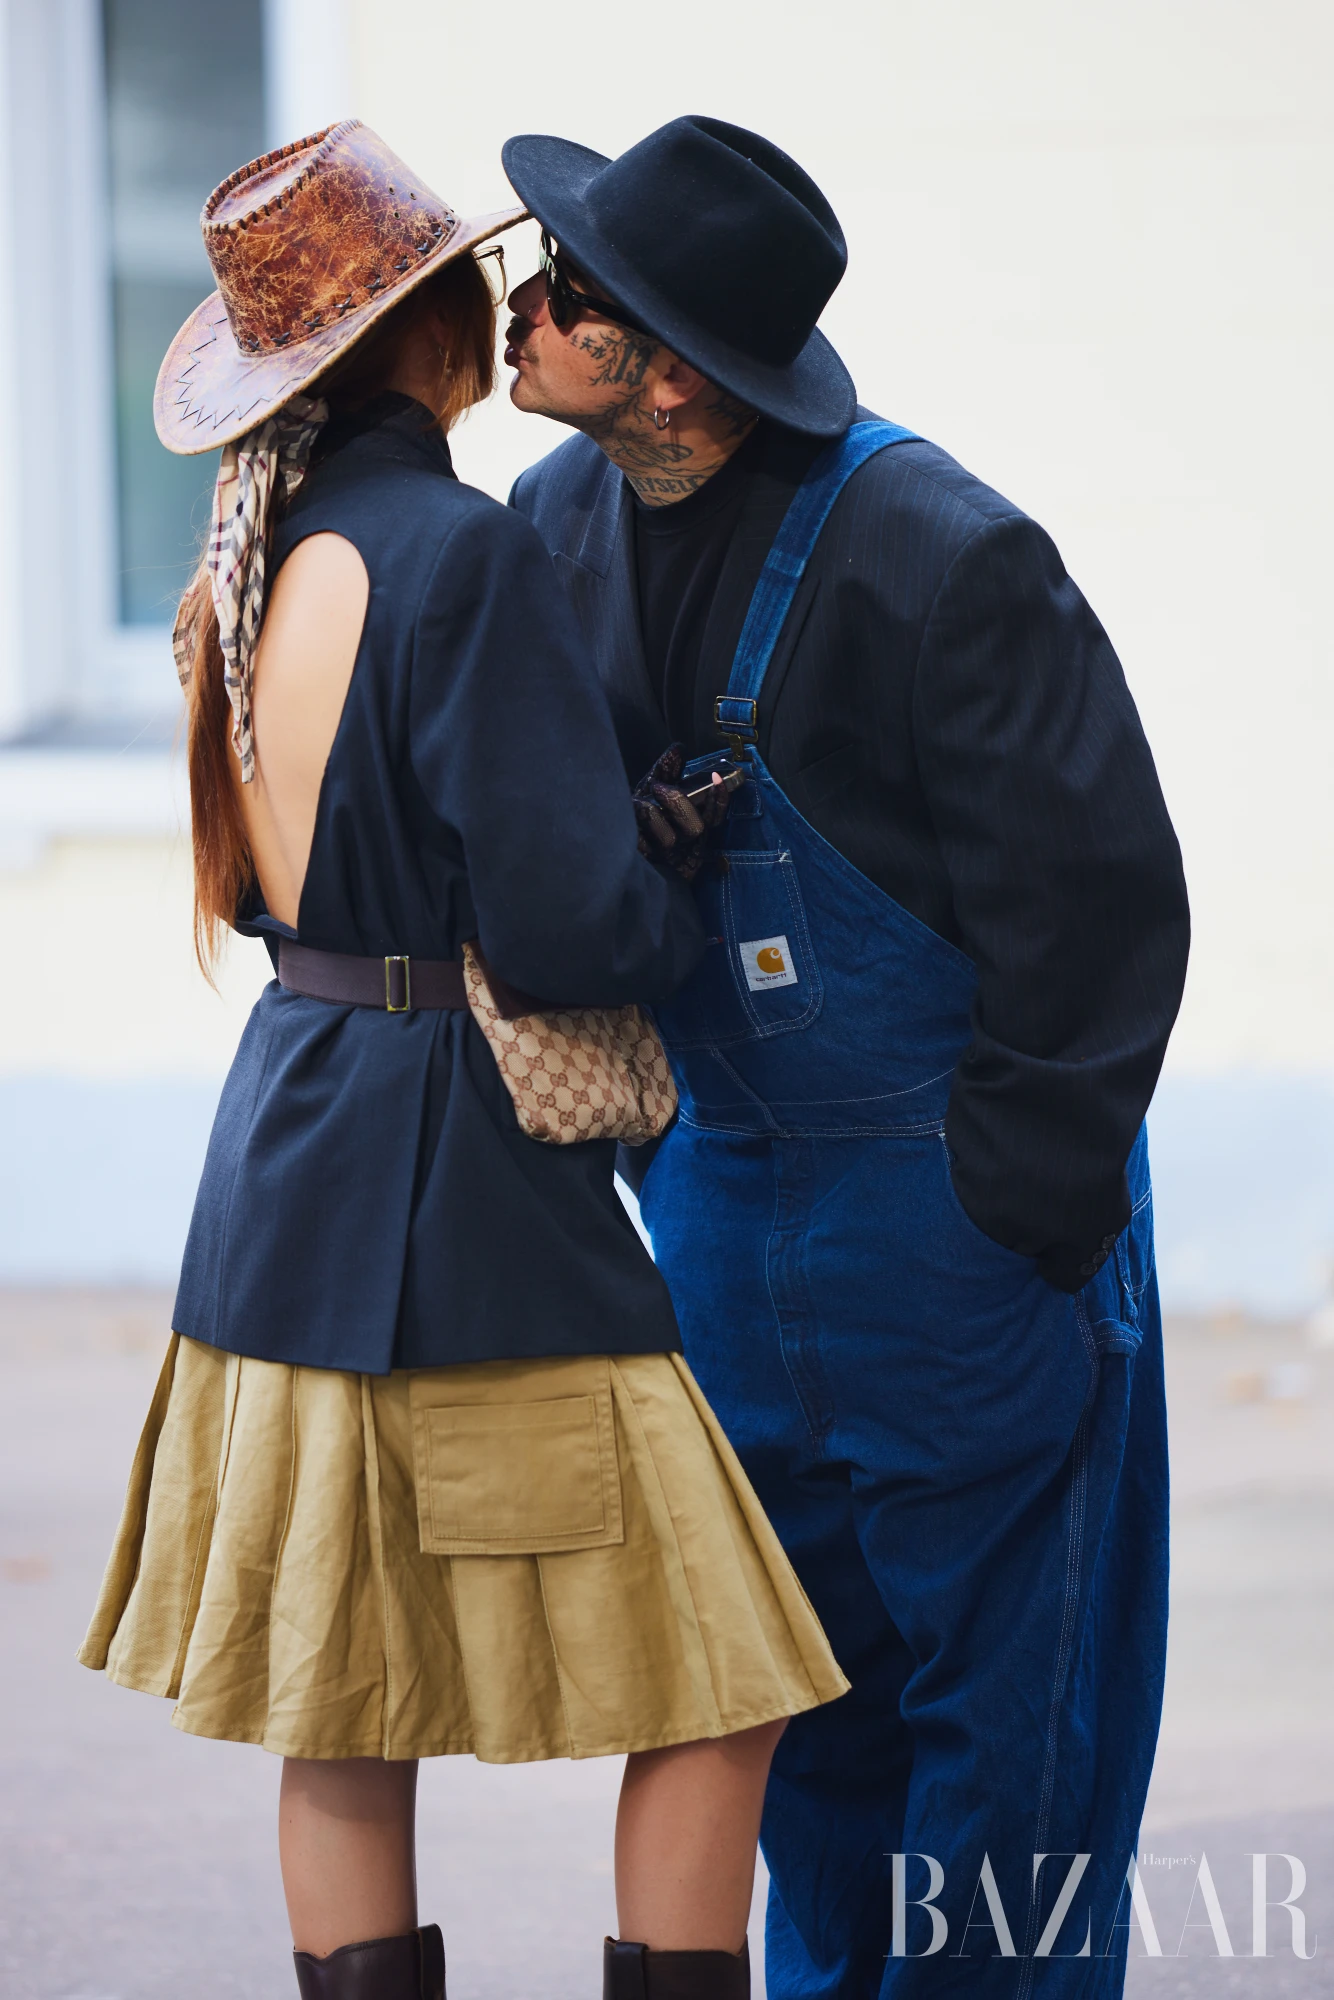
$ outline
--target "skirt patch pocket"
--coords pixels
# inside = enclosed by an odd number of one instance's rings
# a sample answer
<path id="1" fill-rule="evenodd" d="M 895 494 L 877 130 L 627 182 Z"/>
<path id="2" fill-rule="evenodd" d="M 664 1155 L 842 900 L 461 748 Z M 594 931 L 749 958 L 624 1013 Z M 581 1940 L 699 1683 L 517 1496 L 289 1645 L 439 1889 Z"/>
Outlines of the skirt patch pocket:
<path id="1" fill-rule="evenodd" d="M 411 1384 L 414 1471 L 421 1552 L 456 1555 L 542 1554 L 620 1544 L 624 1535 L 609 1369 L 605 1363 L 589 1361 L 588 1393 L 541 1396 L 509 1370 L 492 1385 L 499 1393 L 487 1396 L 475 1370 L 456 1385 L 444 1371 L 414 1377 Z M 565 1375 L 561 1387 L 583 1387 Z M 514 1393 L 527 1386 L 527 1398 Z"/>

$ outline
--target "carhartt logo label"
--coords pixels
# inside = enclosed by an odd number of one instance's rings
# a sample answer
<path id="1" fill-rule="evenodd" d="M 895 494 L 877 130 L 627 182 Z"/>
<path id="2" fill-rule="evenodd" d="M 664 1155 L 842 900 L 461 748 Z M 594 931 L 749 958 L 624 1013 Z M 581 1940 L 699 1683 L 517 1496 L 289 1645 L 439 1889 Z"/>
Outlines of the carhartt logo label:
<path id="1" fill-rule="evenodd" d="M 798 984 L 798 977 L 792 965 L 792 957 L 786 936 L 779 936 L 738 943 L 738 949 L 749 988 L 753 990 Z"/>

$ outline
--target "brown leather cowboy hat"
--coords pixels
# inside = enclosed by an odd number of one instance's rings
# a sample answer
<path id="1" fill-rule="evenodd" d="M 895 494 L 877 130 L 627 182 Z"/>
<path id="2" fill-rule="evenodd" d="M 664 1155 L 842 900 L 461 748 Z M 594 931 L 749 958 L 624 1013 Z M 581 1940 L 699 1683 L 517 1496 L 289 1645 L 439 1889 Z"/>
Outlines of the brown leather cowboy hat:
<path id="1" fill-rule="evenodd" d="M 522 206 L 460 219 L 362 122 L 353 118 L 263 156 L 223 180 L 204 205 L 200 228 L 219 287 L 194 312 L 174 340 L 158 373 L 153 412 L 159 439 L 168 449 L 183 456 L 212 450 L 249 432 L 306 386 L 421 281 L 486 240 L 526 218 Z"/>

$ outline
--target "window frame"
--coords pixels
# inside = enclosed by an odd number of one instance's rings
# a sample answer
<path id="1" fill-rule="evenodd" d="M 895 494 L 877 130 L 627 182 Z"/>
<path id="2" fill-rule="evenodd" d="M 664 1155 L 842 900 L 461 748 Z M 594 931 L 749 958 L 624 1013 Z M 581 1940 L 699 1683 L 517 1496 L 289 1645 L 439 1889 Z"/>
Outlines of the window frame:
<path id="1" fill-rule="evenodd" d="M 11 418 L 7 479 L 0 482 L 0 744 L 78 743 L 117 749 L 169 740 L 178 710 L 168 628 L 123 625 L 118 602 L 118 516 L 106 101 L 101 0 L 0 0 L 0 383 Z M 264 0 L 265 128 L 270 146 L 349 113 L 349 9 L 346 0 Z M 313 35 L 319 60 L 308 60 Z"/>

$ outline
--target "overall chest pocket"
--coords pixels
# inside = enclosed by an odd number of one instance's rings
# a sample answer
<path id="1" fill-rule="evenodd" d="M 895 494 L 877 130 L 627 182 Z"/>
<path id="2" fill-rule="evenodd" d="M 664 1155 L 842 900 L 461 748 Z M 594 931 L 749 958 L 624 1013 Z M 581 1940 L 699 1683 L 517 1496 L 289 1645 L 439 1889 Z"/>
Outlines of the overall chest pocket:
<path id="1" fill-rule="evenodd" d="M 812 943 L 796 867 L 788 850 L 729 849 L 725 872 L 707 871 L 697 885 L 697 898 L 707 940 L 705 959 L 678 995 L 653 1012 L 666 1047 L 679 1049 L 757 1040 L 807 1027 L 820 1013 L 824 990 Z"/>

